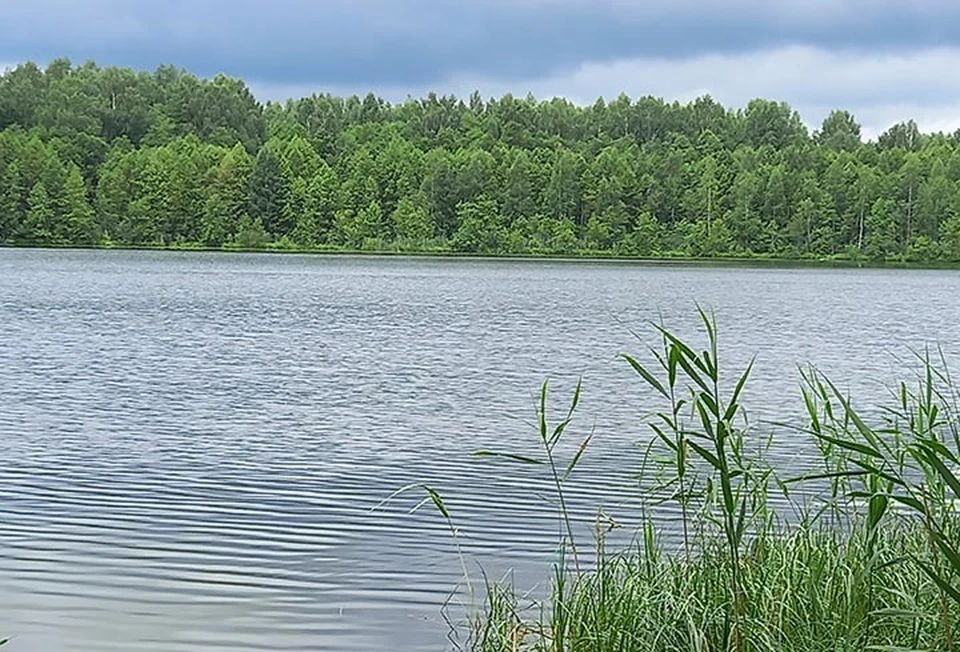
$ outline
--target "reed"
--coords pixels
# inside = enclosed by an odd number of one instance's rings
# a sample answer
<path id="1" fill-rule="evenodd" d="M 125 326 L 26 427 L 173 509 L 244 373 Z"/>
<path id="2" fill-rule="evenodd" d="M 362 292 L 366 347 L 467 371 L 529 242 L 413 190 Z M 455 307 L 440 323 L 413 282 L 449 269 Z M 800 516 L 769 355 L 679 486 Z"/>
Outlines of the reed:
<path id="1" fill-rule="evenodd" d="M 764 652 L 954 650 L 960 616 L 960 400 L 942 354 L 918 356 L 922 371 L 913 381 L 902 383 L 880 418 L 868 420 L 841 389 L 817 369 L 801 369 L 801 394 L 808 421 L 800 428 L 820 450 L 821 470 L 798 477 L 781 478 L 765 459 L 772 438 L 750 430 L 741 400 L 753 363 L 727 380 L 722 367 L 717 327 L 714 315 L 698 308 L 706 342 L 698 349 L 661 324 L 652 325 L 659 341 L 649 364 L 627 354 L 624 359 L 660 406 L 650 419 L 651 439 L 644 462 L 645 500 L 636 506 L 640 515 L 654 502 L 675 502 L 682 517 L 682 548 L 675 550 L 658 542 L 652 522 L 645 516 L 630 548 L 608 551 L 601 527 L 596 538 L 595 564 L 585 569 L 564 496 L 564 482 L 574 473 L 594 434 L 584 436 L 571 459 L 561 462 L 556 454 L 558 441 L 569 434 L 580 396 L 579 383 L 567 412 L 553 428 L 548 424 L 546 383 L 540 395 L 538 454 L 529 456 L 483 451 L 478 453 L 542 467 L 553 481 L 558 513 L 559 555 L 554 563 L 549 597 L 537 603 L 518 595 L 509 582 L 485 582 L 485 601 L 470 625 L 468 648 L 485 652 L 532 650 L 558 652 Z M 816 502 L 799 502 L 792 488 L 799 485 L 818 486 Z M 770 505 L 773 494 L 800 516 L 788 519 Z"/>

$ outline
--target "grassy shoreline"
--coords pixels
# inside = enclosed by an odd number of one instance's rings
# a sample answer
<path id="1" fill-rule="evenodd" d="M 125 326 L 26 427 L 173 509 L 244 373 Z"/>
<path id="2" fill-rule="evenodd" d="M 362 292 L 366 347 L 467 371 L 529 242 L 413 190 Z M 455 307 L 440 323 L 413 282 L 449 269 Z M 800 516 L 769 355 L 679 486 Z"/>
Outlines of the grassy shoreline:
<path id="1" fill-rule="evenodd" d="M 795 268 L 960 270 L 960 262 L 931 261 L 925 262 L 898 260 L 877 261 L 873 260 L 855 260 L 847 258 L 795 258 L 766 255 L 742 256 L 695 257 L 683 255 L 667 255 L 651 257 L 639 257 L 589 252 L 566 254 L 541 253 L 519 254 L 474 253 L 445 250 L 409 250 L 391 249 L 369 250 L 329 247 L 313 248 L 270 246 L 260 247 L 209 247 L 201 245 L 27 245 L 0 243 L 0 249 L 126 251 L 283 254 L 299 255 L 404 258 L 430 258 L 476 260 L 574 262 L 660 266 L 742 267 Z"/>
<path id="2" fill-rule="evenodd" d="M 558 445 L 572 433 L 580 392 L 579 384 L 567 412 L 554 424 L 547 412 L 547 384 L 540 393 L 538 450 L 531 453 L 478 451 L 484 457 L 499 458 L 499 463 L 538 465 L 552 479 L 559 534 L 557 559 L 548 573 L 549 597 L 537 600 L 521 594 L 510 582 L 486 582 L 482 600 L 469 617 L 467 649 L 483 652 L 859 652 L 956 651 L 960 635 L 960 394 L 950 377 L 944 356 L 919 355 L 917 376 L 901 385 L 877 423 L 867 423 L 843 391 L 815 369 L 803 369 L 801 391 L 809 423 L 791 430 L 809 437 L 820 452 L 816 470 L 797 477 L 780 477 L 765 456 L 773 439 L 750 432 L 740 397 L 753 365 L 733 377 L 721 368 L 714 318 L 701 310 L 707 345 L 699 350 L 655 324 L 663 347 L 652 349 L 652 364 L 623 356 L 661 407 L 650 419 L 651 439 L 640 474 L 646 497 L 636 506 L 642 523 L 628 549 L 608 550 L 605 541 L 608 526 L 598 513 L 592 562 L 587 565 L 564 501 L 564 484 L 590 446 L 592 432 L 571 448 Z M 681 545 L 667 549 L 658 538 L 654 521 L 641 515 L 652 505 L 672 505 L 683 527 Z M 790 505 L 791 519 L 771 507 L 772 496 Z M 815 501 L 796 489 L 812 487 Z M 449 522 L 452 516 L 437 502 Z"/>

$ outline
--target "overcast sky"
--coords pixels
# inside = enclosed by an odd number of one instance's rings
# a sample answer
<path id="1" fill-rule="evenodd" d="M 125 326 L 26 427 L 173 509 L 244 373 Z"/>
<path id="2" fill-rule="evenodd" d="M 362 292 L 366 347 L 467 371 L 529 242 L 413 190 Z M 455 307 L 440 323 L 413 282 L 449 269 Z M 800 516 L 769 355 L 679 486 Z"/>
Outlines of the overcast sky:
<path id="1" fill-rule="evenodd" d="M 150 70 L 169 63 L 206 77 L 221 72 L 244 79 L 261 99 L 282 99 L 324 92 L 364 94 L 371 90 L 394 102 L 432 90 L 466 96 L 475 88 L 485 96 L 533 93 L 542 99 L 561 95 L 581 104 L 603 97 L 652 95 L 683 102 L 707 93 L 728 106 L 742 106 L 754 96 L 789 101 L 813 127 L 833 108 L 851 109 L 872 137 L 898 121 L 914 118 L 925 131 L 960 129 L 960 2 L 953 0 L 145 0 L 0 0 L 0 67 L 31 59 L 42 64 L 60 56 Z"/>

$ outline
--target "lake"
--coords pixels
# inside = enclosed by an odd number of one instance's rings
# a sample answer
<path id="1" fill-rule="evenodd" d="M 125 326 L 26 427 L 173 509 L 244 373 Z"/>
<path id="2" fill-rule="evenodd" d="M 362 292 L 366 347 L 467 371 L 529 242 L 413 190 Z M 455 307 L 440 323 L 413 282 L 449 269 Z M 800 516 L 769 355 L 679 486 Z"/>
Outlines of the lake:
<path id="1" fill-rule="evenodd" d="M 888 384 L 904 375 L 912 350 L 940 342 L 950 360 L 960 352 L 960 273 L 949 271 L 760 268 L 376 257 L 0 249 L 0 636 L 12 636 L 10 651 L 379 650 L 442 650 L 451 647 L 446 619 L 462 618 L 462 609 L 441 610 L 463 574 L 447 523 L 429 506 L 410 513 L 423 496 L 414 492 L 380 504 L 404 484 L 426 482 L 444 494 L 474 579 L 480 563 L 494 578 L 512 569 L 520 587 L 547 580 L 558 529 L 550 508 L 536 494 L 548 488 L 540 472 L 474 456 L 478 448 L 533 453 L 538 386 L 549 376 L 559 414 L 581 375 L 584 396 L 570 436 L 597 432 L 570 495 L 584 531 L 600 503 L 628 527 L 638 519 L 636 480 L 649 432 L 643 417 L 658 404 L 618 355 L 638 354 L 657 341 L 648 321 L 662 319 L 685 335 L 697 335 L 694 301 L 715 308 L 731 372 L 759 356 L 745 399 L 755 425 L 799 418 L 798 363 L 815 363 L 868 404 L 885 398 Z M 785 430 L 771 453 L 779 470 L 801 469 L 812 453 L 809 439 Z"/>

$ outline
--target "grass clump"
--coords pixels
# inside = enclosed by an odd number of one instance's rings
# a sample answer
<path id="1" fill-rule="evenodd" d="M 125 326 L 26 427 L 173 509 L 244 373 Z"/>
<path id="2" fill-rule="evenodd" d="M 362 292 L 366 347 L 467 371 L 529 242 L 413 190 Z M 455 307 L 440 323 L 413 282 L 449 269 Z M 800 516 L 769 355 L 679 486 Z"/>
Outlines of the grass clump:
<path id="1" fill-rule="evenodd" d="M 750 431 L 741 400 L 753 363 L 729 379 L 721 366 L 716 323 L 712 315 L 699 310 L 707 345 L 698 350 L 663 326 L 655 326 L 660 341 L 648 365 L 631 356 L 623 356 L 643 384 L 663 404 L 650 421 L 652 437 L 645 460 L 643 514 L 651 505 L 668 506 L 679 516 L 682 542 L 672 547 L 658 539 L 652 520 L 644 518 L 630 548 L 609 551 L 599 527 L 594 558 L 587 568 L 564 497 L 564 483 L 575 470 L 594 434 L 584 438 L 566 465 L 558 462 L 555 447 L 571 426 L 581 393 L 579 383 L 568 412 L 554 429 L 548 426 L 545 384 L 540 399 L 540 454 L 535 457 L 481 451 L 517 462 L 545 466 L 553 481 L 560 526 L 560 554 L 554 565 L 549 598 L 537 601 L 519 597 L 508 583 L 486 583 L 486 604 L 471 622 L 470 649 L 486 652 L 533 650 L 548 652 L 761 652 L 955 650 L 960 609 L 960 535 L 957 518 L 960 507 L 960 421 L 955 389 L 943 357 L 920 356 L 923 371 L 913 383 L 900 384 L 894 401 L 873 424 L 861 415 L 847 396 L 815 368 L 801 371 L 801 393 L 809 422 L 802 430 L 818 445 L 820 468 L 801 477 L 781 478 L 765 459 L 773 437 L 761 438 Z M 792 510 L 773 509 L 772 496 Z M 814 494 L 816 501 L 794 498 Z"/>

